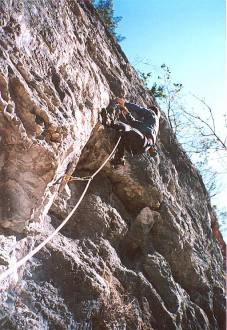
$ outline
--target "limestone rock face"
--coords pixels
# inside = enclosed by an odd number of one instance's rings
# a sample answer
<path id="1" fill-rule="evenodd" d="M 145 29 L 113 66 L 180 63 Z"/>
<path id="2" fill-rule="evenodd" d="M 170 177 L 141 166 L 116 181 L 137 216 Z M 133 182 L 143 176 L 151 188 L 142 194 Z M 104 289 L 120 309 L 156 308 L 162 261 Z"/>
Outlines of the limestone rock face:
<path id="1" fill-rule="evenodd" d="M 125 167 L 113 169 L 109 162 L 93 180 L 80 206 L 65 227 L 36 255 L 0 283 L 0 329 L 78 329 L 82 330 L 117 329 L 188 329 L 225 330 L 224 263 L 221 249 L 213 234 L 212 229 L 217 220 L 211 208 L 209 198 L 201 178 L 172 133 L 164 115 L 161 116 L 158 143 L 159 155 L 155 158 L 145 155 L 133 157 L 127 154 Z M 114 147 L 117 137 L 111 129 L 105 129 L 98 121 L 98 112 L 124 89 L 128 100 L 147 106 L 155 102 L 146 92 L 124 54 L 104 27 L 90 1 L 62 0 L 7 1 L 1 0 L 0 5 L 0 221 L 0 272 L 12 266 L 52 232 L 75 206 L 85 186 L 85 181 L 73 181 L 67 183 L 63 175 L 81 177 L 88 176 L 95 172 Z"/>

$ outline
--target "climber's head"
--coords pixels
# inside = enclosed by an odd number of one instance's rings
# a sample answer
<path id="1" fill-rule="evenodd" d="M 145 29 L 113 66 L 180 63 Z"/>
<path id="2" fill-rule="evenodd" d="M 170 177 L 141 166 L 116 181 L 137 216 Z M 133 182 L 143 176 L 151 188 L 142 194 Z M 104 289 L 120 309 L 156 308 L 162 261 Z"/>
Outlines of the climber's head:
<path id="1" fill-rule="evenodd" d="M 124 106 L 125 105 L 125 101 L 124 97 L 120 96 L 115 99 L 115 103 L 116 103 L 121 106 Z"/>

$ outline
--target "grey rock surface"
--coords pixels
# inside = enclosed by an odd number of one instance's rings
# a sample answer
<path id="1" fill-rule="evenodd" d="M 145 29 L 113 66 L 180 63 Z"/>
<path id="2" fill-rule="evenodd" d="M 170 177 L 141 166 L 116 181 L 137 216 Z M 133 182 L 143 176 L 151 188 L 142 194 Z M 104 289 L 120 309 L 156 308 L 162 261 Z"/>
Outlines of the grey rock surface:
<path id="1" fill-rule="evenodd" d="M 125 167 L 113 169 L 109 162 L 93 180 L 80 206 L 65 227 L 38 254 L 0 283 L 0 329 L 9 330 L 49 330 L 62 329 L 93 330 L 109 329 L 118 330 L 172 330 L 222 330 L 226 328 L 225 320 L 224 261 L 221 248 L 212 231 L 217 220 L 211 207 L 209 197 L 200 176 L 175 138 L 163 113 L 158 141 L 159 155 L 155 158 L 145 155 L 133 157 L 127 154 Z M 147 106 L 156 102 L 147 93 L 120 47 L 104 27 L 90 1 L 60 0 L 9 1 L 1 0 L 0 5 L 0 230 L 0 272 L 4 271 L 50 235 L 75 206 L 85 186 L 85 181 L 73 181 L 66 184 L 68 176 L 84 177 L 94 173 L 113 149 L 117 137 L 111 129 L 107 129 L 98 123 L 98 112 L 124 89 L 129 100 Z"/>

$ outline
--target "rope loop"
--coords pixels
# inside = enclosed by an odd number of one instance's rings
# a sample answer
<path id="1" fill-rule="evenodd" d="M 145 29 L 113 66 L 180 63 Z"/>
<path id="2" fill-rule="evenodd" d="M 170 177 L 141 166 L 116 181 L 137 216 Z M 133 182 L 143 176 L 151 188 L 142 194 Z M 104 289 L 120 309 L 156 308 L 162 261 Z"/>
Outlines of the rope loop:
<path id="1" fill-rule="evenodd" d="M 81 195 L 80 198 L 74 207 L 68 215 L 62 222 L 54 231 L 52 234 L 51 234 L 42 242 L 21 259 L 18 261 L 12 266 L 0 274 L 0 281 L 4 280 L 7 277 L 15 271 L 26 262 L 30 259 L 37 253 L 50 241 L 51 241 L 54 236 L 62 229 L 72 216 L 73 215 L 83 199 L 89 187 L 89 186 L 93 179 L 102 169 L 110 159 L 113 155 L 121 139 L 121 137 L 119 137 L 117 142 L 115 146 L 110 154 L 107 158 L 102 164 L 90 177 L 85 177 L 81 180 L 88 181 L 86 185 L 84 190 Z M 79 178 L 75 177 L 76 181 Z"/>

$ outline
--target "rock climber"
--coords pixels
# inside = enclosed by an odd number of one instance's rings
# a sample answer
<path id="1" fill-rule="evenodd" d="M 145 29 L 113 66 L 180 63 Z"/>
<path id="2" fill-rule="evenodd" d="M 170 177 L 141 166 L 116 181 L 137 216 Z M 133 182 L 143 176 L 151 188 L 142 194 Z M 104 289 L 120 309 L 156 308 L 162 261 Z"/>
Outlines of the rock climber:
<path id="1" fill-rule="evenodd" d="M 104 125 L 115 129 L 121 133 L 121 140 L 114 157 L 111 162 L 113 166 L 124 165 L 125 163 L 124 156 L 125 150 L 129 152 L 133 155 L 136 155 L 148 152 L 153 156 L 156 154 L 155 144 L 159 127 L 160 112 L 157 106 L 153 105 L 149 108 L 145 108 L 135 104 L 127 102 L 124 98 L 116 98 L 107 110 L 103 109 L 101 113 L 102 121 Z"/>

